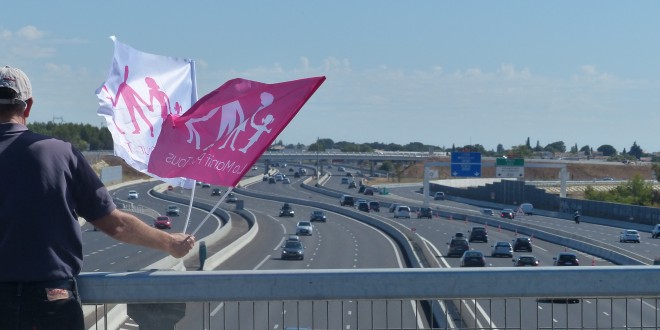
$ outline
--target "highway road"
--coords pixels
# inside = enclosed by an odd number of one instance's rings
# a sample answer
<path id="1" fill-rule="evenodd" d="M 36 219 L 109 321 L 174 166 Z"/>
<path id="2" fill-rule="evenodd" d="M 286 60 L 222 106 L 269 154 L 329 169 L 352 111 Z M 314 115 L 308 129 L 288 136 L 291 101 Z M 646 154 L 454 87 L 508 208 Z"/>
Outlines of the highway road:
<path id="1" fill-rule="evenodd" d="M 306 248 L 304 260 L 282 260 L 280 256 L 282 243 L 288 235 L 294 234 L 297 221 L 308 220 L 313 208 L 292 204 L 296 217 L 279 217 L 279 210 L 283 203 L 264 199 L 241 197 L 245 208 L 253 212 L 257 217 L 259 225 L 259 232 L 248 248 L 241 250 L 222 264 L 217 269 L 236 270 L 329 269 L 382 268 L 403 268 L 404 264 L 401 253 L 392 239 L 375 229 L 351 218 L 332 212 L 326 212 L 328 219 L 325 223 L 315 222 L 312 236 L 302 236 L 301 239 Z M 386 327 L 385 317 L 374 320 L 375 324 L 371 324 L 371 320 L 361 320 L 358 326 L 356 316 L 360 314 L 359 309 L 365 309 L 354 302 L 338 302 L 316 301 L 307 303 L 287 302 L 271 304 L 259 304 L 255 307 L 257 319 L 250 315 L 235 319 L 237 305 L 223 303 L 201 304 L 188 304 L 189 309 L 210 311 L 210 318 L 203 321 L 209 324 L 225 324 L 227 329 L 236 328 L 239 323 L 250 328 L 259 328 L 266 327 L 275 329 L 293 326 L 316 324 L 329 328 L 361 328 Z M 291 184 L 259 182 L 249 187 L 264 193 L 302 198 L 308 198 L 329 203 L 337 203 L 336 199 L 313 194 L 299 187 L 304 178 L 292 178 Z M 368 307 L 375 308 L 377 314 L 388 315 L 390 324 L 403 322 L 414 327 L 418 324 L 425 325 L 414 311 L 416 307 L 410 302 L 403 302 L 399 305 Z M 185 328 L 198 328 L 200 320 L 198 313 L 191 313 L 179 323 Z M 207 194 L 196 194 L 196 200 L 212 201 Z"/>
<path id="2" fill-rule="evenodd" d="M 296 218 L 281 218 L 277 216 L 282 203 L 263 199 L 242 197 L 247 208 L 256 215 L 260 226 L 258 235 L 249 246 L 224 262 L 218 269 L 337 269 L 402 267 L 401 255 L 395 243 L 382 233 L 348 217 L 328 212 L 328 223 L 315 223 L 314 235 L 302 238 L 306 248 L 305 260 L 300 261 L 284 261 L 279 258 L 280 248 L 285 237 L 293 232 L 296 221 L 306 219 L 312 208 L 294 205 Z M 238 319 L 233 317 L 237 305 L 229 306 L 221 304 L 189 304 L 189 310 L 205 310 L 212 316 L 201 321 L 198 313 L 190 313 L 181 323 L 186 328 L 201 328 L 209 324 L 226 324 L 229 329 L 234 322 L 264 324 L 273 329 L 292 325 L 311 324 L 311 315 L 315 315 L 314 324 L 329 324 L 339 318 L 344 325 L 365 329 L 373 324 L 351 323 L 359 314 L 367 315 L 369 307 L 386 316 L 384 309 L 388 308 L 387 316 L 400 317 L 395 311 L 403 309 L 390 306 L 370 307 L 319 302 L 307 307 L 285 302 L 253 305 L 249 309 L 262 310 L 260 319 L 244 316 Z M 598 308 L 599 314 L 627 308 L 632 316 L 644 314 L 641 309 L 655 307 L 640 303 L 640 310 L 636 311 L 617 302 L 592 302 L 585 299 L 579 304 L 556 304 L 546 301 L 521 301 L 517 304 L 501 301 L 464 301 L 464 308 L 480 310 L 476 323 L 501 325 L 522 322 L 524 327 L 550 326 L 541 324 L 546 318 L 557 324 L 586 324 L 597 322 L 595 318 L 587 320 L 579 317 L 586 305 Z M 396 221 L 423 237 L 432 249 L 443 267 L 458 267 L 458 258 L 445 258 L 446 244 L 456 232 L 466 233 L 473 223 L 442 218 L 426 219 L 396 219 L 383 207 L 382 212 L 369 214 L 385 221 Z M 533 215 L 513 220 L 575 233 L 605 242 L 647 258 L 654 258 L 653 253 L 658 250 L 655 240 L 642 238 L 642 244 L 618 243 L 619 228 L 583 223 L 577 226 L 570 221 Z M 111 240 L 94 244 L 96 250 L 89 248 L 86 240 L 86 265 L 93 264 L 87 271 L 121 271 L 143 267 L 150 261 L 158 258 L 158 254 L 148 257 L 152 253 L 129 246 L 110 246 Z M 290 184 L 259 182 L 248 188 L 264 193 L 310 199 L 335 205 L 339 200 L 300 188 L 301 179 L 293 179 Z M 512 265 L 511 258 L 490 258 L 490 247 L 495 240 L 512 241 L 518 234 L 489 226 L 490 243 L 473 243 L 471 248 L 483 251 L 490 267 L 508 267 Z M 396 200 L 421 205 L 423 196 L 414 188 L 391 188 L 389 195 L 363 196 L 367 199 L 380 201 L 385 204 Z M 552 265 L 552 257 L 568 248 L 533 238 L 534 252 L 544 266 Z M 433 201 L 433 207 L 463 212 L 476 215 L 480 214 L 481 208 L 449 201 Z M 336 173 L 324 186 L 358 196 L 356 189 L 350 189 L 340 183 L 340 173 Z M 422 323 L 415 315 L 416 306 L 404 303 L 403 319 L 413 327 Z M 577 251 L 583 265 L 613 265 L 606 261 Z M 163 209 L 170 202 L 150 201 L 144 198 L 147 187 L 142 187 L 140 202 L 153 209 Z M 194 199 L 214 204 L 218 198 L 198 188 Z M 103 252 L 122 255 L 110 266 L 94 259 L 103 260 Z M 84 237 L 106 236 L 86 230 Z M 219 227 L 219 221 L 209 221 L 213 224 L 207 233 Z M 120 197 L 126 195 L 128 188 L 115 192 Z M 342 317 L 322 318 L 325 313 Z M 604 315 L 599 325 L 609 323 Z M 233 205 L 224 204 L 223 208 L 231 210 Z M 193 217 L 199 220 L 201 213 Z M 517 321 L 521 315 L 526 319 Z"/>

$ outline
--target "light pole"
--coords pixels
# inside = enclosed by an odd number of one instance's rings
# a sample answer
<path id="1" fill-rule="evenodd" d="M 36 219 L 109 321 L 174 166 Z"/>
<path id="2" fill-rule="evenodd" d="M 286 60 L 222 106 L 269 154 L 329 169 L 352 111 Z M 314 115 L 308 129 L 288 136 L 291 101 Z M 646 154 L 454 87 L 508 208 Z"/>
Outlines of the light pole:
<path id="1" fill-rule="evenodd" d="M 319 137 L 317 137 L 316 150 L 317 151 L 316 156 L 316 167 L 317 183 L 320 178 L 321 173 L 320 172 L 319 167 L 320 169 L 319 156 L 319 152 L 320 146 L 319 141 Z"/>

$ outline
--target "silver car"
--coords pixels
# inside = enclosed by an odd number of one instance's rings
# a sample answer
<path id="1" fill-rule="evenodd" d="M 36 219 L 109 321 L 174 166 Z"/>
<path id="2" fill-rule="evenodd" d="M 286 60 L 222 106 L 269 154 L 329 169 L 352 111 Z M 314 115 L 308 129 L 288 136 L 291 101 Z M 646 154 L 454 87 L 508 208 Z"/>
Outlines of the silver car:
<path id="1" fill-rule="evenodd" d="M 492 246 L 492 250 L 491 255 L 493 257 L 504 256 L 512 258 L 513 256 L 513 250 L 512 246 L 509 242 L 505 241 L 498 241 Z"/>

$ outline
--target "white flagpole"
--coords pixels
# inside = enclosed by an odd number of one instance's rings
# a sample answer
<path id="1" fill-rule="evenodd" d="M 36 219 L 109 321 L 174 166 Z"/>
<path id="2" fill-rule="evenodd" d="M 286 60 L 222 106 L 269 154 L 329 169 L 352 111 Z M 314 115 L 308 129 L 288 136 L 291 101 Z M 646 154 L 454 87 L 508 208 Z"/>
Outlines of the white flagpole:
<path id="1" fill-rule="evenodd" d="M 188 208 L 188 212 L 183 231 L 183 233 L 185 233 L 189 224 L 190 221 L 193 204 L 195 191 L 196 187 L 196 181 L 194 181 L 193 184 L 190 197 Z"/>
<path id="2" fill-rule="evenodd" d="M 194 236 L 197 232 L 208 219 L 211 215 L 219 206 L 233 189 L 233 187 L 229 187 L 225 193 L 220 199 L 214 206 L 212 209 L 193 232 L 190 235 Z M 184 232 L 185 234 L 185 230 L 184 228 Z"/>
<path id="3" fill-rule="evenodd" d="M 192 60 L 190 61 L 191 69 L 192 94 L 191 97 L 191 104 L 194 105 L 198 99 L 197 87 L 196 82 L 196 72 L 195 61 Z M 185 233 L 189 224 L 193 205 L 194 197 L 195 190 L 197 181 L 194 180 L 189 203 L 188 208 L 188 213 L 186 221 L 184 226 L 183 233 Z"/>

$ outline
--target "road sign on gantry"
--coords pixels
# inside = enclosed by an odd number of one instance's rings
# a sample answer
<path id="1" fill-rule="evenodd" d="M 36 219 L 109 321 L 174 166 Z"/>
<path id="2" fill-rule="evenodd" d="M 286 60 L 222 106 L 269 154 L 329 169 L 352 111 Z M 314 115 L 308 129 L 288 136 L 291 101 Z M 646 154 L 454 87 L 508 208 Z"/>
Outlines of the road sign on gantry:
<path id="1" fill-rule="evenodd" d="M 496 158 L 496 177 L 501 178 L 520 178 L 524 177 L 524 159 L 520 158 L 511 159 L 503 158 Z"/>
<path id="2" fill-rule="evenodd" d="M 481 153 L 475 152 L 451 152 L 451 176 L 456 177 L 481 177 Z"/>

